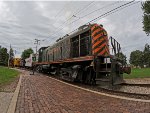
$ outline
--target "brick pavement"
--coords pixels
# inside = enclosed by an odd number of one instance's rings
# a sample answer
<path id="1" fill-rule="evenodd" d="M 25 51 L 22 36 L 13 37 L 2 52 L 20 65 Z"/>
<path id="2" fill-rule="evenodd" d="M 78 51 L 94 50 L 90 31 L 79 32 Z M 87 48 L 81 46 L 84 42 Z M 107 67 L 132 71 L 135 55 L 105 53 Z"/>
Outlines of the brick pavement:
<path id="1" fill-rule="evenodd" d="M 60 82 L 54 80 L 48 77 L 44 76 L 33 75 L 29 76 L 30 75 L 24 75 L 23 77 L 19 94 L 15 113 L 150 113 L 150 103 L 138 102 L 132 101 L 113 98 L 96 94 L 89 92 L 73 87 L 67 85 Z"/>

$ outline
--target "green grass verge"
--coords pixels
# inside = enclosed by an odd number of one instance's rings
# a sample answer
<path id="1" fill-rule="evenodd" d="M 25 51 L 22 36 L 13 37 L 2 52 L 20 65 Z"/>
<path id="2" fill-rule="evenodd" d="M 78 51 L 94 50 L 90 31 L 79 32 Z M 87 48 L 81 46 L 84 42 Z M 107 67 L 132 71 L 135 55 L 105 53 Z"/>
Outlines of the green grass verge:
<path id="1" fill-rule="evenodd" d="M 136 68 L 134 70 L 133 68 L 131 74 L 127 75 L 129 74 L 125 74 L 123 75 L 125 79 L 136 78 L 150 78 L 150 68 L 144 68 L 140 69 Z"/>
<path id="2" fill-rule="evenodd" d="M 19 72 L 16 70 L 10 69 L 6 67 L 1 67 L 0 65 L 0 85 L 2 85 L 10 82 L 19 75 Z"/>

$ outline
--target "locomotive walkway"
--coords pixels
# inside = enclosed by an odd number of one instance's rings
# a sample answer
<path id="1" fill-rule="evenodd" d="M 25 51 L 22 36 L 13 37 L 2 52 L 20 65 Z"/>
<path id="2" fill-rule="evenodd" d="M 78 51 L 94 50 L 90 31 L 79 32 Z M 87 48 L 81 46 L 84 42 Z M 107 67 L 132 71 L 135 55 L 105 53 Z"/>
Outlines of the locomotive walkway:
<path id="1" fill-rule="evenodd" d="M 20 89 L 16 106 L 15 113 L 150 113 L 150 103 L 134 101 L 122 99 L 114 98 L 102 95 L 97 94 L 90 92 L 74 87 L 68 85 L 46 76 L 40 75 L 28 75 L 31 73 L 26 71 L 24 75 L 22 77 Z"/>

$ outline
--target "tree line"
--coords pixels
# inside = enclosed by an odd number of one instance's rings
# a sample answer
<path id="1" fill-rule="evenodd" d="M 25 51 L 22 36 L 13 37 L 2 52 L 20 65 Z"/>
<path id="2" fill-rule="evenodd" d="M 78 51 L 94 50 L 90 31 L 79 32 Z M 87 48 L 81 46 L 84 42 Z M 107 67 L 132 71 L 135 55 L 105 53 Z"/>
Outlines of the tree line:
<path id="1" fill-rule="evenodd" d="M 7 66 L 8 64 L 8 60 L 9 58 L 9 62 L 12 63 L 14 57 L 14 53 L 12 48 L 11 47 L 9 52 L 7 49 L 8 48 L 2 47 L 0 45 L 0 65 Z"/>
<path id="2" fill-rule="evenodd" d="M 143 51 L 137 50 L 131 52 L 130 57 L 130 61 L 129 59 L 130 64 L 131 64 L 137 67 L 139 66 L 140 67 L 150 67 L 150 45 L 146 44 Z"/>
<path id="3" fill-rule="evenodd" d="M 10 50 L 6 49 L 8 48 L 2 47 L 0 45 L 0 65 L 5 66 L 9 65 L 8 64 L 8 58 L 9 60 L 9 64 L 10 66 L 13 62 L 14 56 L 14 52 L 12 48 L 10 46 Z M 34 52 L 32 48 L 28 48 L 30 49 L 25 49 L 22 53 L 21 58 L 24 59 L 28 58 L 30 55 L 31 54 Z"/>

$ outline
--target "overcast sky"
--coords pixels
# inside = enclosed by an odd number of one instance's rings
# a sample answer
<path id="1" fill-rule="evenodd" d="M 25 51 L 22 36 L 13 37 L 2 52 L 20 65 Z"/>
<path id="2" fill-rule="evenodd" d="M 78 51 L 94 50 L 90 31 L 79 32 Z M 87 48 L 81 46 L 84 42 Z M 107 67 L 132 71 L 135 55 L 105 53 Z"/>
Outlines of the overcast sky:
<path id="1" fill-rule="evenodd" d="M 21 1 L 10 1 L 12 2 L 5 1 L 1 1 L 0 4 L 0 46 L 9 48 L 10 43 L 12 47 L 16 52 L 15 57 L 19 57 L 24 49 L 31 47 L 35 50 L 34 39 L 36 38 L 41 40 L 39 47 L 48 46 L 54 43 L 56 39 L 68 33 L 93 19 L 106 12 L 127 2 L 121 2 L 113 1 L 109 2 L 95 1 L 94 2 L 88 1 L 58 1 L 55 2 L 51 1 L 44 2 L 36 1 L 30 1 L 25 2 Z M 110 15 L 106 17 L 98 19 L 95 23 L 102 24 L 107 31 L 109 36 L 113 37 L 121 44 L 123 53 L 129 57 L 131 51 L 139 49 L 139 50 L 143 50 L 144 46 L 146 43 L 150 44 L 150 37 L 146 36 L 145 32 L 143 32 L 142 27 L 142 17 L 143 13 L 141 7 L 141 2 L 136 4 L 128 7 Z M 78 19 L 80 19 L 72 24 L 68 24 Z M 88 13 L 90 15 L 80 18 Z M 99 8 L 101 10 L 94 11 Z M 90 12 L 95 11 L 94 14 Z"/>

